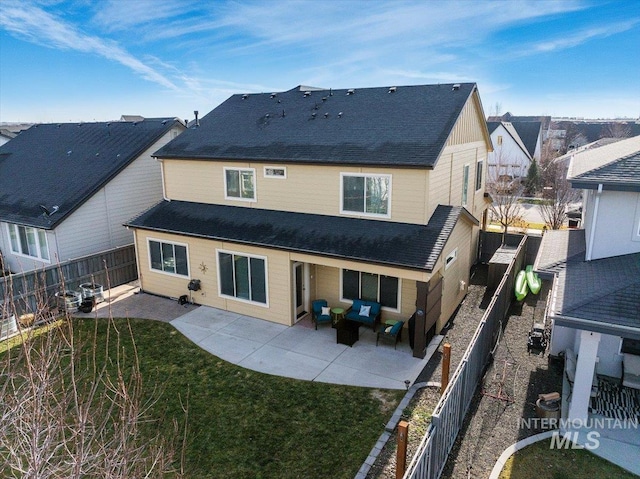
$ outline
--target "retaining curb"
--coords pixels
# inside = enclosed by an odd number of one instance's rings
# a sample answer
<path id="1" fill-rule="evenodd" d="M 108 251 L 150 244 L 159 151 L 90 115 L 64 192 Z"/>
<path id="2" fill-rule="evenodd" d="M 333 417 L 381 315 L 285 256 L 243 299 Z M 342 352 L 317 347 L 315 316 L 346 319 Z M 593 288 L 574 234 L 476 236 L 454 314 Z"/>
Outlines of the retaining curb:
<path id="1" fill-rule="evenodd" d="M 505 449 L 498 459 L 491 472 L 489 479 L 498 479 L 499 476 L 507 460 L 516 452 L 534 443 L 551 438 L 554 432 L 558 430 L 553 430 L 551 431 L 547 431 L 528 437 L 513 444 Z"/>

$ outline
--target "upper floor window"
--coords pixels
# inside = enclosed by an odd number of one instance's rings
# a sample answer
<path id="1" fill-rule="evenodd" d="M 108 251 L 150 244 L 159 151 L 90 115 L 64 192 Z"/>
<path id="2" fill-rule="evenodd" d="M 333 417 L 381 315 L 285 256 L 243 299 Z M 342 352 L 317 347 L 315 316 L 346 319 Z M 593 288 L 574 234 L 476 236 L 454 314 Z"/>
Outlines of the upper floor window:
<path id="1" fill-rule="evenodd" d="M 458 251 L 456 247 L 445 259 L 445 270 L 446 270 L 456 261 L 457 257 L 457 253 Z"/>
<path id="2" fill-rule="evenodd" d="M 342 287 L 341 296 L 343 300 L 363 299 L 369 301 L 379 302 L 382 307 L 394 310 L 399 310 L 400 282 L 398 278 L 389 276 L 344 269 L 342 272 Z"/>
<path id="3" fill-rule="evenodd" d="M 368 215 L 390 217 L 390 199 L 391 179 L 391 175 L 376 175 L 341 173 L 342 189 L 341 213 L 351 213 Z"/>
<path id="4" fill-rule="evenodd" d="M 224 168 L 225 176 L 225 198 L 248 201 L 255 201 L 256 197 L 255 180 L 255 169 L 251 168 Z"/>
<path id="5" fill-rule="evenodd" d="M 483 170 L 483 160 L 479 160 L 477 163 L 476 176 L 476 184 L 475 188 L 477 192 L 479 190 L 482 188 Z"/>
<path id="6" fill-rule="evenodd" d="M 468 194 L 469 172 L 469 165 L 465 165 L 463 168 L 463 176 L 462 181 L 463 179 L 462 190 L 462 199 L 461 203 L 463 207 L 467 205 L 468 198 Z"/>
<path id="7" fill-rule="evenodd" d="M 176 275 L 189 277 L 187 246 L 179 244 L 148 239 L 148 244 L 150 259 L 150 269 Z"/>
<path id="8" fill-rule="evenodd" d="M 267 281 L 266 258 L 262 257 L 223 251 L 218 251 L 218 267 L 220 295 L 263 305 L 267 305 Z"/>
<path id="9" fill-rule="evenodd" d="M 502 145 L 503 141 L 503 137 L 500 135 L 498 135 L 497 138 L 497 143 L 498 145 Z"/>
<path id="10" fill-rule="evenodd" d="M 47 239 L 45 230 L 24 226 L 8 224 L 9 234 L 12 252 L 18 254 L 32 257 L 46 261 L 50 261 Z"/>

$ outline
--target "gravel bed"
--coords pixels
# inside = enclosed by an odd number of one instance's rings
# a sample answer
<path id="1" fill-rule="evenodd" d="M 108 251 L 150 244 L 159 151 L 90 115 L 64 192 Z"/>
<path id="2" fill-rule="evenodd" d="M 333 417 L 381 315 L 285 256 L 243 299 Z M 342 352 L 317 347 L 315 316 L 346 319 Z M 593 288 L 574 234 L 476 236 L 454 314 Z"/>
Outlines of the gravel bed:
<path id="1" fill-rule="evenodd" d="M 544 302 L 549 292 L 550 283 L 545 282 L 539 296 L 529 294 L 521 304 L 512 304 L 498 347 L 471 405 L 462 428 L 447 461 L 442 478 L 487 478 L 501 454 L 510 444 L 543 431 L 521 427 L 521 418 L 535 418 L 535 404 L 538 394 L 556 391 L 561 392 L 562 384 L 562 362 L 544 354 L 527 351 L 527 338 L 533 322 L 540 322 L 544 313 Z"/>
<path id="2" fill-rule="evenodd" d="M 463 355 L 466 348 L 482 317 L 491 297 L 486 295 L 487 265 L 479 265 L 472 273 L 468 293 L 460 307 L 441 333 L 445 338 L 438 350 L 432 357 L 415 382 L 441 382 L 441 367 L 442 345 L 447 342 L 452 345 L 451 354 L 451 374 L 455 370 Z M 403 418 L 409 422 L 409 435 L 407 449 L 407 466 L 423 438 L 429 423 L 429 418 L 435 407 L 440 397 L 440 387 L 427 387 L 418 391 L 403 414 Z M 368 473 L 367 478 L 375 479 L 395 479 L 397 442 L 395 432 Z"/>
<path id="3" fill-rule="evenodd" d="M 529 294 L 521 304 L 514 303 L 503 325 L 503 332 L 492 361 L 477 391 L 443 472 L 442 478 L 487 478 L 504 448 L 541 430 L 521 428 L 521 418 L 535 418 L 535 401 L 539 393 L 562 391 L 562 364 L 560 360 L 550 358 L 545 354 L 527 351 L 527 338 L 533 322 L 538 322 L 543 318 L 545 301 L 549 293 L 550 283 L 545 282 L 539 295 Z M 469 342 L 491 299 L 491 292 L 486 293 L 487 265 L 479 265 L 473 272 L 467 296 L 442 333 L 445 337 L 443 343 L 451 343 L 451 374 L 455 370 Z M 418 391 L 403 415 L 405 420 L 409 420 L 408 463 L 419 445 L 428 425 L 425 415 L 429 415 L 435 407 L 439 398 L 439 388 L 429 387 Z M 367 476 L 372 479 L 395 479 L 396 441 L 394 434 L 383 450 Z M 439 382 L 441 377 L 442 344 L 415 382 Z"/>

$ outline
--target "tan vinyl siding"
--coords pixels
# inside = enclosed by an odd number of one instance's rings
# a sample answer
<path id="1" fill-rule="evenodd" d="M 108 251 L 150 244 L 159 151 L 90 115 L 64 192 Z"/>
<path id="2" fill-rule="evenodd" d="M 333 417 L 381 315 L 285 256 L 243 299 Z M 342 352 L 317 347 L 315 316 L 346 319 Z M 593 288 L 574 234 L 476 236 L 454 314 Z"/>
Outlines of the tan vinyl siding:
<path id="1" fill-rule="evenodd" d="M 447 141 L 447 146 L 451 146 L 480 141 L 484 141 L 485 137 L 482 124 L 484 118 L 480 111 L 474 98 L 476 94 L 474 93 L 464 107 Z"/>
<path id="2" fill-rule="evenodd" d="M 428 170 L 345 167 L 321 165 L 283 165 L 271 163 L 178 160 L 163 160 L 167 198 L 176 200 L 286 211 L 340 216 L 341 200 L 341 173 L 355 173 L 391 175 L 391 218 L 361 217 L 411 223 L 425 223 L 426 188 L 428 176 Z M 224 167 L 250 168 L 255 169 L 256 198 L 254 202 L 225 199 Z M 264 166 L 287 168 L 287 178 L 264 178 Z M 345 216 L 358 217 L 350 214 Z"/>
<path id="3" fill-rule="evenodd" d="M 470 271 L 470 265 L 471 255 L 469 245 L 471 241 L 472 229 L 470 222 L 461 218 L 455 227 L 444 249 L 439 262 L 441 265 L 441 272 L 444 278 L 444 284 L 442 302 L 442 309 L 440 318 L 436 325 L 438 331 L 444 326 L 464 297 L 468 286 Z M 456 249 L 457 247 L 457 257 L 450 267 L 445 270 L 444 261 L 450 253 Z M 466 286 L 462 292 L 460 289 L 460 281 L 464 281 Z"/>
<path id="4" fill-rule="evenodd" d="M 189 293 L 187 286 L 189 278 L 175 276 L 155 271 L 150 269 L 147 238 L 187 245 L 190 277 L 201 281 L 201 290 L 193 293 L 193 301 L 199 304 L 214 307 L 291 326 L 293 314 L 291 296 L 291 263 L 288 253 L 198 238 L 138 230 L 137 239 L 141 288 L 147 292 L 175 298 Z M 227 298 L 219 295 L 216 249 L 259 256 L 266 258 L 268 307 Z M 202 271 L 201 266 L 206 266 L 206 272 Z"/>

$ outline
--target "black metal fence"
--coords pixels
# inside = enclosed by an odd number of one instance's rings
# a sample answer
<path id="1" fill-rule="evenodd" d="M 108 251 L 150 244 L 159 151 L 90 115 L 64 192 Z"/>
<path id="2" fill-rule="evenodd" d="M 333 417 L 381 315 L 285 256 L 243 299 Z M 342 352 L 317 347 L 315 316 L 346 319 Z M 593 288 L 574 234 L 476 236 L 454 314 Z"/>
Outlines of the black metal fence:
<path id="1" fill-rule="evenodd" d="M 133 281 L 138 278 L 134 245 L 127 245 L 95 254 L 79 258 L 33 271 L 11 275 L 0 278 L 0 293 L 5 306 L 10 304 L 16 314 L 34 313 L 44 300 L 50 305 L 56 293 L 66 290 L 77 290 L 80 284 L 88 282 L 102 284 L 106 290 L 107 286 L 113 287 Z"/>
<path id="2" fill-rule="evenodd" d="M 526 260 L 528 237 L 520 235 L 515 254 L 493 296 L 475 332 L 473 337 L 440 400 L 436 406 L 432 415 L 431 423 L 405 474 L 403 479 L 438 479 L 443 470 L 452 447 L 459 432 L 476 390 L 488 364 L 494 347 L 499 338 L 502 322 L 506 316 L 512 301 L 516 275 L 522 268 Z M 496 250 L 502 243 L 501 239 Z"/>

